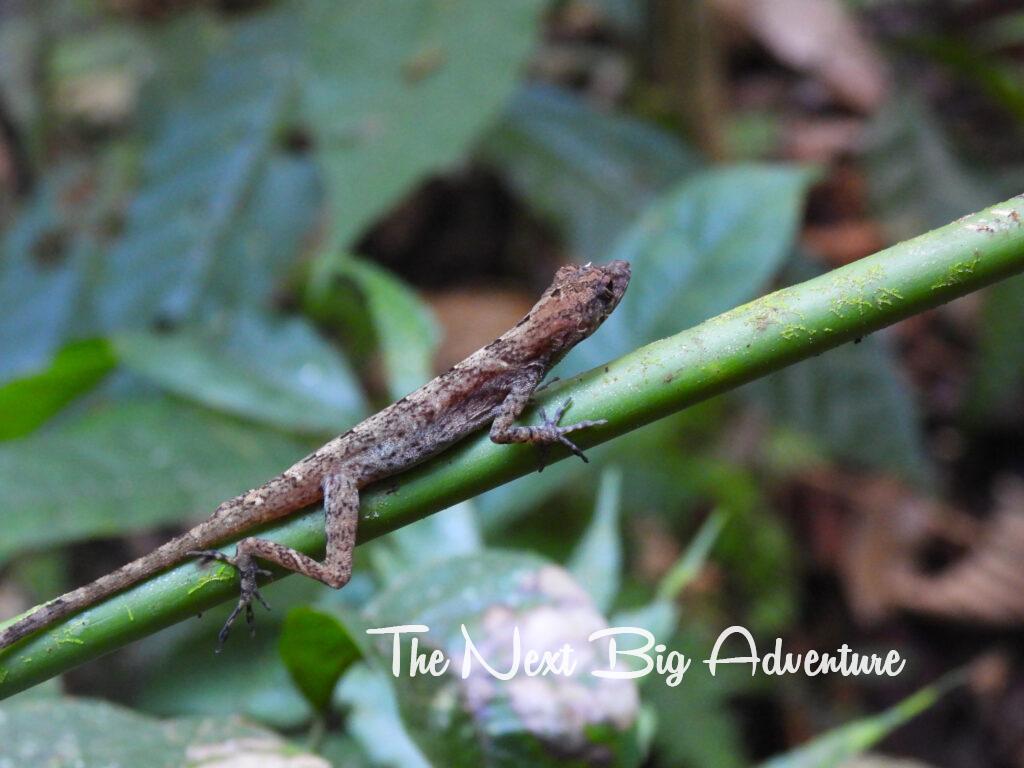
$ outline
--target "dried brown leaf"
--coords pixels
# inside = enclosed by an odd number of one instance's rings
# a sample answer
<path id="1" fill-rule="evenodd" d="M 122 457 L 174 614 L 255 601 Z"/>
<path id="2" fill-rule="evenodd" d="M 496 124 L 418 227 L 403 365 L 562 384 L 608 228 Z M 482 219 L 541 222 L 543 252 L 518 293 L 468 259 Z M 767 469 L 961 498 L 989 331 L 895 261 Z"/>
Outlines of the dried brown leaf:
<path id="1" fill-rule="evenodd" d="M 920 496 L 890 481 L 879 480 L 867 484 L 848 497 L 859 512 L 841 568 L 851 607 L 859 618 L 866 621 L 880 620 L 894 610 L 906 610 L 945 619 L 994 626 L 1017 626 L 1024 622 L 1024 485 L 1017 483 L 1004 485 L 991 517 L 980 522 L 963 513 Z M 925 567 L 923 551 L 940 547 L 961 553 L 935 572 Z"/>
<path id="2" fill-rule="evenodd" d="M 837 99 L 850 108 L 869 113 L 876 111 L 886 98 L 890 77 L 881 54 L 863 33 L 842 3 L 837 0 L 715 0 L 715 5 L 736 23 L 744 28 L 784 63 L 815 78 L 829 89 Z"/>

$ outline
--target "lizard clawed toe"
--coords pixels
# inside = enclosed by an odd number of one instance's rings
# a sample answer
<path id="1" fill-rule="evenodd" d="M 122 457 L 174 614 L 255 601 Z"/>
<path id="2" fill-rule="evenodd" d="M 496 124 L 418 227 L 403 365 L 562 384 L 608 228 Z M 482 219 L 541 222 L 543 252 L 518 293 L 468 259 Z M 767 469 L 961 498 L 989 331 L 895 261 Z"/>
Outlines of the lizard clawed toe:
<path id="1" fill-rule="evenodd" d="M 550 418 L 543 407 L 538 410 L 542 423 L 538 431 L 539 441 L 540 465 L 538 471 L 542 471 L 546 465 L 547 449 L 550 444 L 556 442 L 560 443 L 585 463 L 590 463 L 584 452 L 573 441 L 565 436 L 570 433 L 595 426 L 601 426 L 607 423 L 605 419 L 581 421 L 567 426 L 560 426 L 559 422 L 572 403 L 572 398 L 566 398 Z"/>
<path id="2" fill-rule="evenodd" d="M 270 577 L 272 572 L 259 567 L 253 558 L 247 554 L 228 555 L 218 550 L 200 550 L 187 552 L 189 556 L 199 557 L 203 562 L 208 563 L 215 560 L 229 564 L 238 570 L 241 584 L 241 596 L 218 634 L 218 641 L 215 652 L 220 653 L 238 616 L 244 611 L 246 621 L 251 635 L 255 637 L 255 617 L 252 604 L 255 599 L 267 610 L 271 610 L 270 606 L 261 593 L 258 587 L 258 576 Z"/>

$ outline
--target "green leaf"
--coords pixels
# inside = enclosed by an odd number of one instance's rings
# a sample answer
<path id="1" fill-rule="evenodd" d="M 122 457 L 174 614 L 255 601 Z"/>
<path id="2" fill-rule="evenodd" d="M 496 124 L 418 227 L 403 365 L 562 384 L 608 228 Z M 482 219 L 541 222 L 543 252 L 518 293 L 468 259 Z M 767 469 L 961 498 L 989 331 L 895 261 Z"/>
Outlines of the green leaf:
<path id="1" fill-rule="evenodd" d="M 865 338 L 860 344 L 848 344 L 759 380 L 745 391 L 779 423 L 809 435 L 832 455 L 853 460 L 862 465 L 894 472 L 922 484 L 931 476 L 923 446 L 915 403 L 884 336 Z"/>
<path id="2" fill-rule="evenodd" d="M 867 140 L 866 165 L 872 205 L 892 238 L 898 240 L 913 237 L 929 229 L 946 223 L 987 205 L 999 194 L 990 180 L 964 164 L 957 155 L 951 142 L 936 117 L 917 95 L 903 91 L 895 94 L 873 121 Z"/>
<path id="3" fill-rule="evenodd" d="M 606 611 L 611 605 L 619 589 L 621 579 L 622 551 L 619 529 L 619 513 L 621 502 L 622 473 L 616 468 L 608 468 L 602 474 L 597 503 L 592 522 L 570 558 L 568 568 L 578 582 L 587 589 L 599 609 Z"/>
<path id="4" fill-rule="evenodd" d="M 920 484 L 929 482 L 931 470 L 924 448 L 915 401 L 883 332 L 801 362 L 755 382 L 741 391 L 779 424 L 808 435 L 831 455 L 900 474 Z M 822 273 L 808 259 L 796 258 L 787 268 L 783 279 L 788 283 L 797 283 Z"/>
<path id="5" fill-rule="evenodd" d="M 369 604 L 363 617 L 371 628 L 422 622 L 430 631 L 417 637 L 421 654 L 441 650 L 453 660 L 442 677 L 421 674 L 411 678 L 405 669 L 393 682 L 405 726 L 429 761 L 451 766 L 561 765 L 584 756 L 614 764 L 631 765 L 626 756 L 635 753 L 638 703 L 633 682 L 602 680 L 588 674 L 602 663 L 600 649 L 596 655 L 584 650 L 590 633 L 607 625 L 584 590 L 563 570 L 531 555 L 491 551 L 428 565 L 390 586 Z M 579 663 L 572 675 L 557 677 L 541 691 L 518 683 L 527 678 L 522 670 L 509 681 L 495 680 L 474 664 L 468 682 L 462 679 L 463 626 L 490 664 L 504 670 L 511 668 L 513 628 L 520 627 L 524 651 L 554 651 L 570 643 Z M 372 636 L 371 655 L 384 670 L 392 668 L 392 636 Z M 402 667 L 408 664 L 410 647 L 408 634 L 402 641 Z"/>
<path id="6" fill-rule="evenodd" d="M 230 43 L 233 27 L 224 21 L 224 17 L 200 7 L 200 9 L 171 15 L 160 24 L 146 27 L 147 39 L 152 48 L 152 54 L 156 62 L 155 70 L 143 86 L 138 117 L 143 133 L 150 138 L 156 136 L 171 112 L 180 109 L 197 90 L 210 73 L 210 60 L 220 46 Z"/>
<path id="7" fill-rule="evenodd" d="M 935 704 L 944 693 L 960 679 L 956 674 L 921 690 L 880 714 L 864 718 L 826 733 L 802 747 L 761 764 L 761 768 L 831 768 L 873 746 L 898 728 Z"/>
<path id="8" fill-rule="evenodd" d="M 79 18 L 79 22 L 93 21 L 87 30 L 73 30 L 56 38 L 49 66 L 49 76 L 59 82 L 82 77 L 110 76 L 115 77 L 119 74 L 131 73 L 133 80 L 138 78 L 140 70 L 151 64 L 148 51 L 140 27 L 126 23 L 120 20 L 96 16 L 91 19 Z"/>
<path id="9" fill-rule="evenodd" d="M 704 567 L 711 551 L 728 519 L 727 513 L 717 509 L 705 521 L 683 554 L 673 565 L 659 583 L 657 594 L 661 600 L 674 600 L 688 584 L 692 582 Z"/>
<path id="10" fill-rule="evenodd" d="M 352 730 L 350 721 L 346 721 L 346 732 L 329 731 L 318 746 L 317 752 L 333 766 L 341 766 L 345 768 L 377 768 L 381 763 L 376 763 L 371 760 L 368 753 L 349 732 Z M 395 763 L 395 765 L 411 766 L 411 763 Z"/>
<path id="11" fill-rule="evenodd" d="M 134 703 L 138 708 L 157 716 L 232 715 L 241 716 L 279 730 L 295 730 L 308 723 L 316 713 L 291 680 L 280 653 L 279 640 L 289 609 L 316 601 L 328 588 L 310 579 L 285 579 L 262 586 L 261 591 L 273 610 L 258 612 L 255 637 L 250 637 L 244 630 L 234 631 L 220 653 L 214 652 L 218 644 L 217 635 L 232 606 L 225 605 L 205 613 L 200 617 L 142 641 L 139 651 L 143 658 L 161 658 L 161 664 L 145 666 L 139 695 Z"/>
<path id="12" fill-rule="evenodd" d="M 302 109 L 315 134 L 317 154 L 325 171 L 332 213 L 332 251 L 352 245 L 357 235 L 409 191 L 425 175 L 457 161 L 480 131 L 493 119 L 509 97 L 528 53 L 532 49 L 542 0 L 493 3 L 461 0 L 439 3 L 428 0 L 409 0 L 398 7 L 372 0 L 354 0 L 344 3 L 320 0 L 301 7 L 306 15 L 308 76 L 303 88 Z"/>
<path id="13" fill-rule="evenodd" d="M 153 397 L 100 405 L 54 429 L 0 445 L 0 487 L 4 488 L 5 531 L 0 547 L 0 560 L 18 551 L 92 537 L 116 535 L 161 524 L 182 525 L 190 519 L 209 514 L 218 503 L 264 481 L 308 452 L 308 446 L 276 432 L 245 424 L 181 403 Z"/>
<path id="14" fill-rule="evenodd" d="M 28 434 L 77 397 L 95 387 L 115 367 L 116 359 L 110 346 L 105 340 L 97 339 L 70 343 L 59 351 L 48 368 L 33 375 L 12 381 L 0 387 L 0 440 L 7 440 Z"/>
<path id="15" fill-rule="evenodd" d="M 649 208 L 612 249 L 608 257 L 630 261 L 634 275 L 623 302 L 591 340 L 572 351 L 561 370 L 573 371 L 599 364 L 644 343 L 667 336 L 750 299 L 762 291 L 790 253 L 802 212 L 805 193 L 814 176 L 808 171 L 791 167 L 751 165 L 712 170 L 690 177 Z"/>
<path id="16" fill-rule="evenodd" d="M 377 344 L 382 355 L 391 395 L 397 399 L 416 389 L 432 377 L 433 359 L 440 337 L 440 330 L 430 310 L 410 288 L 386 270 L 370 262 L 353 257 L 336 255 L 319 259 L 310 287 L 311 302 L 321 306 L 329 302 L 332 295 L 337 293 L 340 281 L 353 283 L 361 296 L 375 332 Z"/>
<path id="17" fill-rule="evenodd" d="M 370 544 L 368 549 L 375 573 L 381 581 L 388 583 L 403 578 L 407 571 L 420 568 L 427 564 L 439 562 L 451 557 L 476 553 L 482 548 L 482 542 L 474 506 L 471 501 L 463 502 L 392 532 L 381 539 Z"/>
<path id="18" fill-rule="evenodd" d="M 867 159 L 868 178 L 873 205 L 894 238 L 906 238 L 982 207 L 1000 194 L 1001 186 L 1019 187 L 1019 172 L 1009 174 L 1005 180 L 998 177 L 999 169 L 980 170 L 963 162 L 937 117 L 920 98 L 900 92 L 877 117 L 871 131 Z M 966 410 L 971 419 L 984 421 L 996 419 L 1013 406 L 1012 397 L 1024 379 L 1024 348 L 1019 333 L 1024 280 L 1015 277 L 989 289 L 982 318 L 978 357 L 967 395 Z"/>
<path id="19" fill-rule="evenodd" d="M 356 663 L 337 687 L 335 700 L 347 709 L 346 723 L 347 729 L 376 766 L 400 766 L 404 768 L 431 768 L 429 764 L 410 737 L 402 722 L 393 688 L 386 674 L 363 663 Z"/>
<path id="20" fill-rule="evenodd" d="M 1024 335 L 1020 332 L 1024 324 L 1024 277 L 1016 277 L 993 286 L 987 293 L 982 318 L 978 355 L 969 389 L 967 409 L 970 417 L 977 421 L 995 422 L 1018 415 L 1016 408 L 1024 382 Z"/>
<path id="21" fill-rule="evenodd" d="M 324 712 L 331 701 L 332 693 L 342 674 L 361 657 L 361 653 L 344 625 L 332 615 L 309 607 L 296 607 L 289 612 L 284 623 L 279 643 L 281 657 L 292 679 L 315 711 Z"/>
<path id="22" fill-rule="evenodd" d="M 141 187 L 126 212 L 123 234 L 108 254 L 99 281 L 96 310 L 105 329 L 143 326 L 154 320 L 179 321 L 210 313 L 262 303 L 297 254 L 301 239 L 313 225 L 319 197 L 313 168 L 306 160 L 286 155 L 276 144 L 279 129 L 292 110 L 295 93 L 294 68 L 289 62 L 297 44 L 294 13 L 263 13 L 225 30 L 226 40 L 204 64 L 198 86 L 185 90 L 174 105 L 158 104 L 159 115 L 146 143 L 141 172 Z"/>
<path id="23" fill-rule="evenodd" d="M 329 768 L 327 762 L 286 743 L 271 731 L 249 725 L 235 718 L 211 717 L 161 721 L 142 716 L 124 708 L 100 701 L 63 699 L 35 701 L 3 705 L 0 720 L 0 761 L 12 766 L 79 766 L 83 768 L 101 768 L 118 765 L 154 768 L 179 768 L 185 765 L 197 767 L 233 764 L 255 764 L 300 768 Z"/>
<path id="24" fill-rule="evenodd" d="M 524 199 L 562 225 L 571 250 L 584 259 L 599 261 L 607 256 L 607 249 L 668 186 L 700 168 L 700 160 L 674 137 L 637 119 L 594 109 L 578 96 L 554 87 L 534 85 L 522 89 L 479 149 L 485 160 L 498 164 Z"/>
<path id="25" fill-rule="evenodd" d="M 69 217 L 70 213 L 61 201 L 73 196 L 74 190 L 88 180 L 82 168 L 58 170 L 43 177 L 39 187 L 0 242 L 0 344 L 0 381 L 30 375 L 44 369 L 50 364 L 51 358 L 70 336 L 91 335 L 95 327 L 90 318 L 81 312 L 81 301 L 86 288 L 86 274 L 96 257 L 96 246 Z"/>
<path id="26" fill-rule="evenodd" d="M 183 328 L 173 333 L 127 332 L 115 337 L 116 348 L 124 365 L 170 392 L 219 410 L 287 430 L 315 434 L 338 434 L 359 420 L 367 410 L 357 380 L 344 359 L 301 318 L 278 319 L 245 311 L 220 324 Z"/>
<path id="27" fill-rule="evenodd" d="M 614 626 L 637 626 L 646 628 L 657 637 L 666 637 L 675 632 L 679 619 L 679 610 L 676 604 L 677 597 L 688 584 L 700 573 L 728 518 L 726 513 L 716 510 L 704 522 L 683 554 L 679 557 L 660 582 L 654 600 L 642 607 L 617 613 L 613 618 Z"/>
<path id="28" fill-rule="evenodd" d="M 20 705 L 26 702 L 42 701 L 59 699 L 63 694 L 62 679 L 56 676 L 4 700 L 0 708 L 0 712 L 14 705 Z"/>
<path id="29" fill-rule="evenodd" d="M 696 661 L 680 685 L 674 687 L 666 686 L 655 674 L 644 679 L 650 682 L 643 686 L 643 700 L 655 709 L 659 726 L 654 733 L 654 749 L 667 766 L 713 766 L 717 768 L 744 768 L 750 764 L 744 752 L 744 741 L 740 723 L 731 706 L 730 697 L 735 694 L 730 684 L 707 674 L 700 662 Z M 701 659 L 700 648 L 694 638 L 683 632 L 669 637 L 668 646 L 692 659 Z M 638 625 L 653 630 L 648 624 Z"/>

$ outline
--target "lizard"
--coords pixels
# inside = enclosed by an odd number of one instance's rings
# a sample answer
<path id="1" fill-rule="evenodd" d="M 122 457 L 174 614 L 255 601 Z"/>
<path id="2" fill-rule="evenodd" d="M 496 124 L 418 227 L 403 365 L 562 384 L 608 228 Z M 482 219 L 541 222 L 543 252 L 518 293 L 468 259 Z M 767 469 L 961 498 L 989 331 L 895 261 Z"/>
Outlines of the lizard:
<path id="1" fill-rule="evenodd" d="M 515 424 L 550 369 L 575 345 L 592 334 L 618 305 L 631 279 L 629 262 L 617 260 L 603 265 L 572 265 L 561 267 L 535 305 L 512 329 L 439 376 L 330 441 L 259 487 L 221 503 L 208 519 L 142 557 L 86 585 L 43 604 L 0 631 L 0 651 L 23 638 L 189 558 L 223 561 L 238 570 L 241 595 L 218 636 L 218 651 L 241 612 L 252 627 L 254 599 L 269 608 L 259 592 L 258 577 L 270 574 L 257 563 L 259 559 L 341 589 L 351 578 L 361 488 L 411 468 L 489 424 L 489 438 L 497 444 L 530 443 L 543 447 L 559 443 L 586 462 L 587 458 L 567 434 L 607 423 L 602 419 L 561 426 L 559 422 L 572 401 L 565 400 L 550 418 L 540 409 L 540 425 L 526 426 Z M 253 528 L 322 501 L 325 512 L 326 553 L 322 562 L 281 544 L 252 536 L 239 540 L 232 556 L 213 548 Z"/>

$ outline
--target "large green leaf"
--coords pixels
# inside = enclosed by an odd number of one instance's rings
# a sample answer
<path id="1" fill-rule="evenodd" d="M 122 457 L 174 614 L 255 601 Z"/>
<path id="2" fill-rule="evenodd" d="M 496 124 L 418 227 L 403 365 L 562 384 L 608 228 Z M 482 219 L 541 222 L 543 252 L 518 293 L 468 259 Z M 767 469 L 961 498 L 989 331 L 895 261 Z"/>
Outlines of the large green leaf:
<path id="1" fill-rule="evenodd" d="M 105 702 L 70 699 L 56 699 L 5 705 L 0 711 L 0 762 L 12 768 L 34 768 L 38 766 L 76 766 L 80 768 L 108 768 L 112 766 L 145 766 L 149 768 L 197 768 L 232 765 L 273 765 L 282 768 L 330 768 L 326 761 L 288 744 L 273 732 L 224 716 L 161 721 L 149 718 Z"/>
<path id="2" fill-rule="evenodd" d="M 66 200 L 74 197 L 75 190 L 89 181 L 84 168 L 58 170 L 44 177 L 33 196 L 21 211 L 15 223 L 0 240 L 0 343 L 0 381 L 35 373 L 46 368 L 52 356 L 70 336 L 88 335 L 95 324 L 82 312 L 82 298 L 86 289 L 86 275 L 97 257 L 96 243 L 82 229 L 82 222 L 73 220 Z"/>
<path id="3" fill-rule="evenodd" d="M 1024 388 L 1024 335 L 1020 332 L 1024 324 L 1024 277 L 1015 277 L 994 286 L 988 291 L 982 319 L 978 356 L 969 392 L 968 409 L 973 419 L 995 421 L 1005 417 L 1013 417 Z"/>
<path id="4" fill-rule="evenodd" d="M 531 204 L 563 226 L 569 246 L 583 259 L 600 261 L 606 257 L 608 247 L 667 187 L 700 168 L 700 160 L 676 139 L 656 127 L 629 117 L 594 109 L 576 95 L 550 86 L 529 86 L 519 92 L 500 121 L 486 137 L 479 150 L 485 159 L 500 166 L 518 191 Z"/>
<path id="5" fill-rule="evenodd" d="M 326 710 L 337 682 L 345 671 L 360 658 L 361 654 L 346 627 L 331 614 L 307 606 L 293 608 L 286 617 L 282 630 L 279 645 L 280 655 L 293 681 L 316 712 L 322 712 Z"/>
<path id="6" fill-rule="evenodd" d="M 365 414 L 366 406 L 357 380 L 344 359 L 301 318 L 276 320 L 258 313 L 243 312 L 220 323 L 185 328 L 173 333 L 129 332 L 116 336 L 116 347 L 124 365 L 171 392 L 223 411 L 287 430 L 315 434 L 339 434 Z"/>
<path id="7" fill-rule="evenodd" d="M 143 154 L 140 190 L 127 210 L 123 234 L 108 254 L 100 277 L 96 309 L 105 328 L 136 327 L 156 319 L 175 321 L 265 300 L 284 269 L 292 262 L 302 238 L 310 229 L 317 208 L 318 192 L 310 163 L 284 154 L 278 144 L 278 133 L 294 106 L 296 84 L 292 58 L 299 41 L 292 16 L 283 12 L 259 15 L 231 28 L 224 43 L 205 61 L 199 83 L 170 105 L 161 103 Z"/>
<path id="8" fill-rule="evenodd" d="M 447 766 L 564 765 L 566 760 L 591 758 L 630 766 L 635 761 L 637 701 L 633 681 L 597 679 L 588 673 L 608 662 L 600 650 L 593 654 L 587 641 L 591 632 L 607 626 L 584 590 L 561 569 L 529 555 L 491 551 L 429 565 L 390 586 L 367 606 L 364 618 L 372 628 L 422 622 L 430 631 L 418 637 L 421 654 L 441 650 L 452 658 L 451 666 L 441 678 L 422 674 L 410 677 L 405 668 L 394 682 L 402 716 L 411 735 L 428 759 Z M 553 651 L 572 644 L 579 665 L 571 675 L 528 678 L 522 669 L 508 681 L 495 680 L 475 663 L 467 680 L 462 679 L 463 627 L 491 666 L 505 671 L 511 668 L 514 626 L 522 633 L 523 650 Z M 392 636 L 377 635 L 369 650 L 386 670 L 392 665 Z M 403 668 L 408 662 L 410 649 L 407 634 L 402 642 Z"/>
<path id="9" fill-rule="evenodd" d="M 378 579 L 386 584 L 403 578 L 410 569 L 420 569 L 427 564 L 439 562 L 451 557 L 470 554 L 479 551 L 482 545 L 475 507 L 471 501 L 465 501 L 401 528 L 369 544 L 367 551 Z"/>
<path id="10" fill-rule="evenodd" d="M 895 358 L 884 336 L 865 338 L 860 344 L 848 345 L 799 363 L 758 381 L 744 390 L 779 423 L 804 433 L 834 456 L 851 459 L 863 465 L 885 469 L 921 482 L 929 477 L 929 468 L 923 448 L 916 408 L 909 389 L 897 368 Z"/>
<path id="11" fill-rule="evenodd" d="M 219 502 L 256 485 L 290 465 L 309 451 L 306 445 L 272 430 L 243 424 L 210 411 L 155 397 L 103 404 L 56 429 L 0 444 L 0 485 L 4 490 L 5 532 L 0 547 L 0 559 L 24 548 L 40 547 L 87 537 L 115 535 L 160 524 L 181 524 L 209 514 Z"/>
<path id="12" fill-rule="evenodd" d="M 621 471 L 616 468 L 609 468 L 602 474 L 596 507 L 591 524 L 573 552 L 568 567 L 577 581 L 585 587 L 601 610 L 606 611 L 611 607 L 620 586 L 623 554 L 619 528 L 622 476 Z"/>
<path id="13" fill-rule="evenodd" d="M 339 249 L 353 244 L 354 238 L 426 174 L 458 160 L 475 137 L 500 110 L 511 93 L 524 59 L 532 47 L 542 0 L 504 2 L 409 0 L 398 6 L 373 0 L 313 0 L 302 7 L 307 15 L 309 76 L 304 82 L 302 106 L 316 138 L 316 151 L 324 167 L 332 213 L 333 242 Z"/>
<path id="14" fill-rule="evenodd" d="M 999 195 L 991 181 L 963 162 L 936 117 L 919 97 L 902 91 L 895 95 L 874 120 L 869 133 L 865 158 L 872 203 L 892 239 L 899 240 L 916 236 L 992 203 Z"/>
<path id="15" fill-rule="evenodd" d="M 307 304 L 313 315 L 327 322 L 337 322 L 351 332 L 353 325 L 368 319 L 376 347 L 382 357 L 391 397 L 397 399 L 416 389 L 432 377 L 433 360 L 440 338 L 440 330 L 429 308 L 407 285 L 386 270 L 368 261 L 349 256 L 336 254 L 323 256 L 316 264 L 307 296 Z M 340 305 L 355 303 L 346 289 L 352 287 L 361 299 L 359 308 L 361 316 L 336 317 L 346 308 Z"/>
<path id="16" fill-rule="evenodd" d="M 364 663 L 357 663 L 345 676 L 336 691 L 335 700 L 346 709 L 346 728 L 375 765 L 405 768 L 431 768 L 417 746 L 410 738 L 402 722 L 392 684 L 383 670 L 375 669 Z"/>
<path id="17" fill-rule="evenodd" d="M 572 352 L 562 370 L 577 370 L 609 360 L 640 345 L 674 333 L 750 299 L 763 290 L 789 254 L 803 208 L 804 195 L 813 178 L 811 172 L 793 167 L 751 165 L 706 171 L 682 182 L 647 210 L 618 241 L 608 257 L 630 261 L 634 274 L 623 302 L 593 338 Z"/>
<path id="18" fill-rule="evenodd" d="M 27 435 L 77 396 L 92 389 L 110 372 L 117 362 L 110 345 L 103 339 L 94 339 L 72 343 L 60 350 L 49 367 L 33 375 L 9 382 L 0 387 L 0 441 Z"/>
<path id="19" fill-rule="evenodd" d="M 778 424 L 804 433 L 831 455 L 852 460 L 864 465 L 892 471 L 919 482 L 928 481 L 930 471 L 919 426 L 918 412 L 909 387 L 898 368 L 897 360 L 884 332 L 801 362 L 759 380 L 741 391 L 766 411 Z M 803 258 L 796 258 L 787 267 L 782 278 L 789 284 L 809 279 L 822 271 Z"/>

